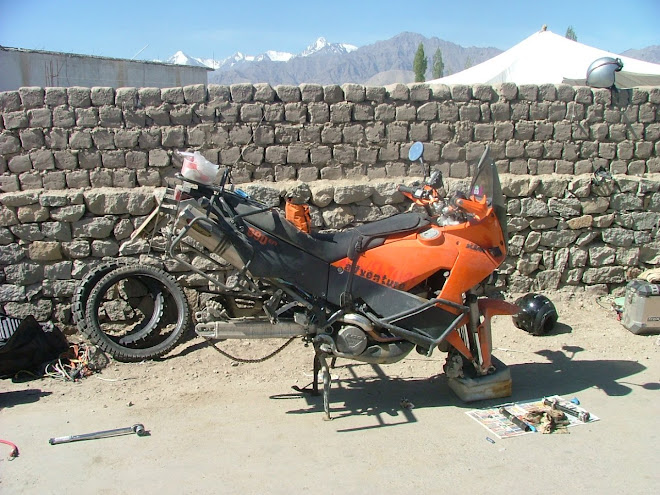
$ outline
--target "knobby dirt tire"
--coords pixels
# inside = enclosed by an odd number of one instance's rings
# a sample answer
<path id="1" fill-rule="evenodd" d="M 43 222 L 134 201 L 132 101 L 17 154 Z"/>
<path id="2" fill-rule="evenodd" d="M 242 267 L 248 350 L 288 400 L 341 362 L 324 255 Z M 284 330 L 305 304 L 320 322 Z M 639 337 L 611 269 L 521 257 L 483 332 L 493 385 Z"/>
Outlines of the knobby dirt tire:
<path id="1" fill-rule="evenodd" d="M 83 335 L 88 336 L 87 332 L 86 313 L 86 304 L 90 294 L 95 285 L 108 273 L 116 268 L 122 266 L 126 263 L 118 260 L 111 260 L 92 267 L 81 280 L 75 291 L 72 302 L 72 313 L 74 321 L 78 329 Z"/>
<path id="2" fill-rule="evenodd" d="M 173 277 L 161 269 L 149 265 L 138 264 L 117 267 L 106 272 L 90 289 L 85 308 L 85 329 L 83 333 L 95 344 L 119 361 L 140 361 L 161 356 L 176 346 L 190 325 L 190 312 L 187 299 L 182 289 Z M 104 312 L 103 305 L 113 300 L 105 297 L 109 291 L 113 291 L 116 285 L 130 280 L 143 284 L 154 299 L 163 298 L 160 303 L 154 301 L 154 314 L 145 318 L 150 321 L 139 330 L 139 341 L 130 337 L 118 337 L 107 332 L 102 313 Z M 116 327 L 122 324 L 110 324 Z"/>

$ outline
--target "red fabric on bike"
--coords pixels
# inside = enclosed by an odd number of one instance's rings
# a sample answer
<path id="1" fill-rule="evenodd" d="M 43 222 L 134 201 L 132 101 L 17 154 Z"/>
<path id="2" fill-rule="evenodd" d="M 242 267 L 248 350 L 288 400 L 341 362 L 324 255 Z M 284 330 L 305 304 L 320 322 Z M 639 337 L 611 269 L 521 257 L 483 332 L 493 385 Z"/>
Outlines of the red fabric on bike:
<path id="1" fill-rule="evenodd" d="M 295 204 L 289 199 L 286 200 L 285 213 L 286 219 L 303 232 L 310 233 L 311 229 L 311 218 L 308 205 L 304 204 Z"/>

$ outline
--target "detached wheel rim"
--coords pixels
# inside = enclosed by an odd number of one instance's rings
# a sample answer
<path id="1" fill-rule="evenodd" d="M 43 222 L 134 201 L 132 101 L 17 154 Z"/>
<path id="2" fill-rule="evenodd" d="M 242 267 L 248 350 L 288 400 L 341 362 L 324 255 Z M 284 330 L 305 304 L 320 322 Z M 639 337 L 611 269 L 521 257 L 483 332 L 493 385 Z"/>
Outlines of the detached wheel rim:
<path id="1" fill-rule="evenodd" d="M 140 281 L 146 285 L 149 291 L 149 295 L 152 299 L 153 303 L 153 309 L 150 317 L 148 321 L 140 321 L 131 333 L 119 339 L 118 343 L 123 346 L 133 344 L 146 338 L 156 327 L 160 322 L 163 315 L 165 300 L 165 296 L 158 284 L 155 284 L 149 279 L 143 277 Z"/>
<path id="2" fill-rule="evenodd" d="M 85 317 L 87 324 L 87 336 L 95 343 L 119 360 L 137 360 L 158 357 L 173 348 L 185 332 L 189 322 L 189 312 L 187 300 L 181 288 L 169 274 L 157 268 L 145 265 L 119 267 L 106 274 L 91 291 L 86 306 Z"/>

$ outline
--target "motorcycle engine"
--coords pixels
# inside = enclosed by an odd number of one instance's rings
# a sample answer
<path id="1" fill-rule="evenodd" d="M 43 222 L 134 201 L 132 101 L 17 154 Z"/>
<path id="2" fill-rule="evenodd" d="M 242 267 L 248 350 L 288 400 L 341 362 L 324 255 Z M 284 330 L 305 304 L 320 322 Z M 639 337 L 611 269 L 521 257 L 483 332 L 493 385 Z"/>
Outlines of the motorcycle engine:
<path id="1" fill-rule="evenodd" d="M 364 317 L 356 314 L 347 314 L 340 320 L 343 324 L 337 332 L 335 339 L 335 344 L 338 351 L 344 354 L 356 356 L 364 352 L 367 347 L 368 341 L 366 331 L 372 328 L 371 322 Z"/>

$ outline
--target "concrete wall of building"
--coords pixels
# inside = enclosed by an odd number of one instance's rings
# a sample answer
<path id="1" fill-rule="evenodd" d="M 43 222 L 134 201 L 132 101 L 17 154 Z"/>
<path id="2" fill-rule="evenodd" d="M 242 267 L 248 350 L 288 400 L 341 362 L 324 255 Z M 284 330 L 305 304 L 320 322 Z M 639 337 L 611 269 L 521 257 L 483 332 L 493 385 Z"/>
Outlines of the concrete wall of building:
<path id="1" fill-rule="evenodd" d="M 424 141 L 426 165 L 443 172 L 450 191 L 466 185 L 470 170 L 488 144 L 501 175 L 508 206 L 509 255 L 501 270 L 501 286 L 513 291 L 558 289 L 614 291 L 645 269 L 660 265 L 660 239 L 657 235 L 660 216 L 660 86 L 619 92 L 561 85 L 431 86 L 422 84 L 372 88 L 353 84 L 284 86 L 240 84 L 230 86 L 200 85 L 166 88 L 25 88 L 0 94 L 0 249 L 0 303 L 8 313 L 19 316 L 29 314 L 70 324 L 70 298 L 78 280 L 95 263 L 106 257 L 113 257 L 155 203 L 153 195 L 181 168 L 176 150 L 200 150 L 210 161 L 232 166 L 234 181 L 267 204 L 278 205 L 289 191 L 309 199 L 316 228 L 340 228 L 389 216 L 410 207 L 395 186 L 421 178 L 422 169 L 406 159 L 412 141 Z M 182 283 L 204 290 L 210 288 L 202 277 L 186 278 L 180 273 Z M 138 246 L 130 255 L 139 257 L 147 246 Z M 171 270 L 181 269 L 174 263 L 165 264 Z"/>
<path id="2" fill-rule="evenodd" d="M 141 61 L 136 61 L 60 53 L 0 48 L 0 91 L 15 90 L 21 87 L 35 86 L 44 87 L 70 87 L 74 86 L 93 87 L 156 87 L 163 88 L 196 84 L 206 84 L 208 70 L 202 67 L 184 66 Z"/>

